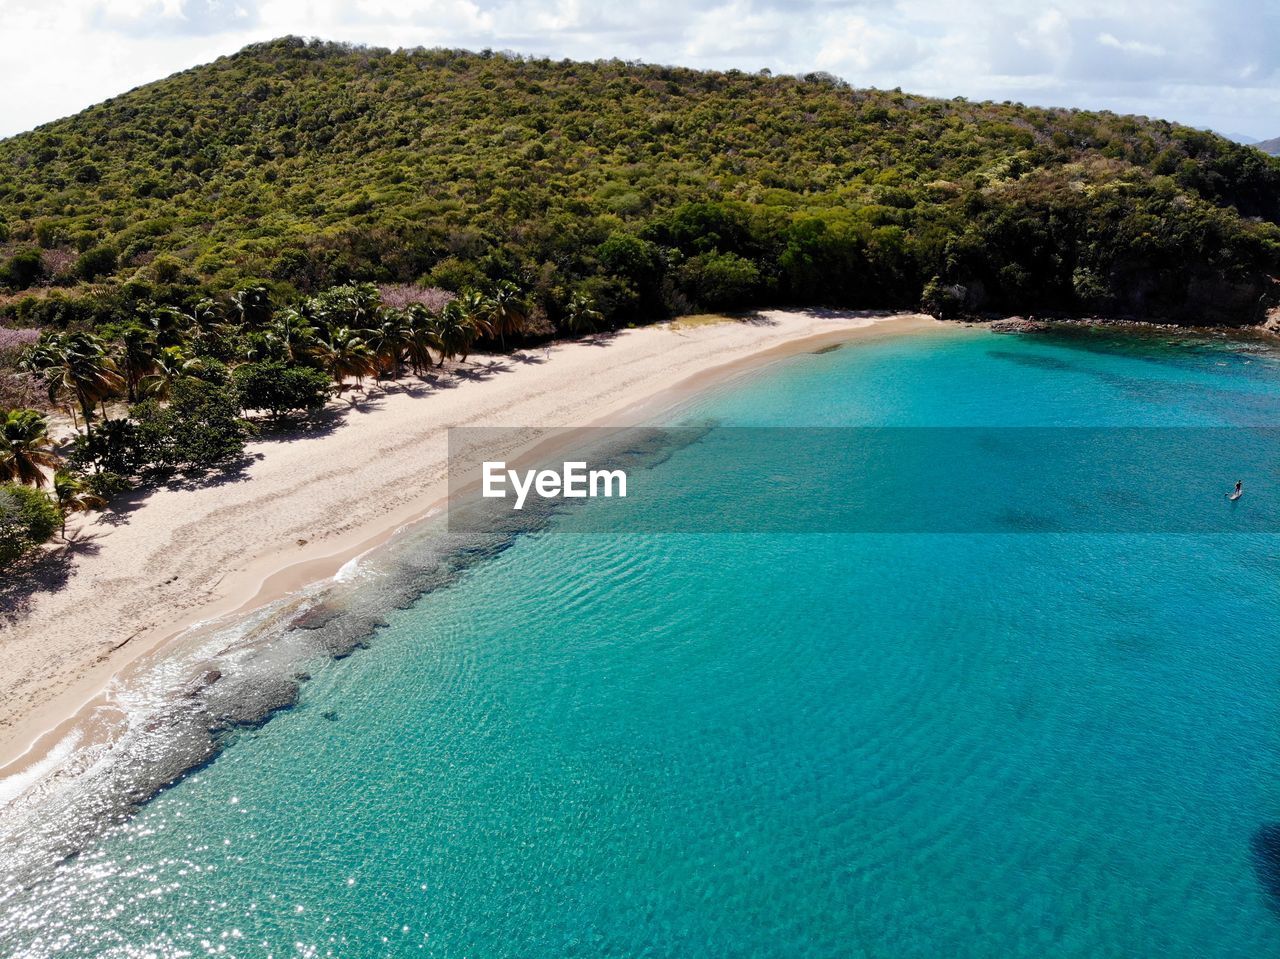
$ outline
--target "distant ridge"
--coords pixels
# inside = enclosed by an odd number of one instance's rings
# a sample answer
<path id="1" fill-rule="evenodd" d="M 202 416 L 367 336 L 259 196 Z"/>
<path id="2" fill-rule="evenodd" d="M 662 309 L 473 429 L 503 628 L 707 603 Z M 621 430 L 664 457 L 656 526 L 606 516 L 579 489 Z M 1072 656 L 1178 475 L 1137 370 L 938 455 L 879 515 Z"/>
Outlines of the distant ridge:
<path id="1" fill-rule="evenodd" d="M 250 284 L 267 284 L 277 302 L 347 281 L 416 282 L 457 290 L 511 279 L 554 322 L 580 293 L 613 322 L 636 322 L 673 312 L 776 304 L 927 308 L 938 313 L 1080 313 L 1222 323 L 1254 323 L 1280 267 L 1280 162 L 1211 133 L 1149 118 L 854 89 L 830 75 L 716 72 L 611 61 L 588 63 L 452 50 L 384 50 L 284 37 L 187 70 L 0 143 L 0 308 L 36 324 L 100 323 L 129 315 L 143 302 L 191 303 Z"/>
<path id="2" fill-rule="evenodd" d="M 1256 148 L 1272 156 L 1280 156 L 1280 137 L 1271 139 L 1253 144 Z"/>

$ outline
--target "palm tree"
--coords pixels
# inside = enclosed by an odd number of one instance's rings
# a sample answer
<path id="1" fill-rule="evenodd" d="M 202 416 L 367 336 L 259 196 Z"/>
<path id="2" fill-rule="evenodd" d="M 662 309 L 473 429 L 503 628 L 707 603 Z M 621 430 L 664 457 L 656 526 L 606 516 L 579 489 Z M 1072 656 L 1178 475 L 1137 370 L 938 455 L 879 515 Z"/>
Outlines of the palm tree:
<path id="1" fill-rule="evenodd" d="M 264 286 L 254 286 L 234 292 L 231 296 L 231 304 L 241 326 L 252 325 L 259 325 L 267 319 L 271 311 L 271 304 L 269 292 Z"/>
<path id="2" fill-rule="evenodd" d="M 43 469 L 57 466 L 58 459 L 53 451 L 47 430 L 48 426 L 46 418 L 36 410 L 20 409 L 0 413 L 0 480 L 17 482 L 42 487 L 47 481 Z"/>
<path id="3" fill-rule="evenodd" d="M 514 283 L 504 280 L 498 284 L 492 296 L 488 298 L 489 323 L 492 330 L 499 336 L 501 348 L 505 351 L 505 336 L 518 334 L 523 331 L 528 319 L 528 307 L 522 297 L 521 292 Z"/>
<path id="4" fill-rule="evenodd" d="M 180 347 L 173 346 L 162 349 L 156 356 L 152 373 L 142 379 L 139 384 L 139 391 L 142 395 L 163 399 L 169 396 L 175 384 L 185 379 L 198 379 L 206 369 L 206 363 L 201 357 L 189 357 Z"/>
<path id="5" fill-rule="evenodd" d="M 572 296 L 567 306 L 565 316 L 565 327 L 572 332 L 579 333 L 593 331 L 603 319 L 603 314 L 595 308 L 592 300 L 587 294 L 579 292 Z"/>
<path id="6" fill-rule="evenodd" d="M 179 346 L 191 331 L 193 324 L 192 318 L 171 306 L 153 307 L 146 311 L 145 325 L 153 331 L 156 343 L 162 347 Z"/>
<path id="7" fill-rule="evenodd" d="M 381 311 L 377 324 L 366 332 L 365 340 L 373 355 L 378 374 L 389 373 L 395 378 L 399 377 L 402 359 L 407 339 L 406 319 L 402 311 L 391 309 Z"/>
<path id="8" fill-rule="evenodd" d="M 54 475 L 53 491 L 54 497 L 61 519 L 61 537 L 66 539 L 66 519 L 68 514 L 100 509 L 106 505 L 106 500 L 91 490 L 83 479 L 64 470 L 60 470 Z"/>
<path id="9" fill-rule="evenodd" d="M 438 333 L 439 318 L 420 304 L 412 304 L 406 312 L 405 352 L 415 374 L 421 376 L 423 369 L 432 366 L 431 349 L 442 350 Z"/>
<path id="10" fill-rule="evenodd" d="M 276 313 L 263 332 L 252 334 L 245 339 L 242 354 L 247 361 L 282 360 L 296 364 L 314 349 L 316 337 L 316 328 L 308 317 L 299 309 L 285 308 Z"/>
<path id="11" fill-rule="evenodd" d="M 361 389 L 363 376 L 376 372 L 376 366 L 372 352 L 361 336 L 356 332 L 347 327 L 339 327 L 330 331 L 328 337 L 316 344 L 315 354 L 324 368 L 334 379 L 339 389 L 343 388 L 346 376 L 355 376 Z"/>
<path id="12" fill-rule="evenodd" d="M 277 313 L 268 329 L 268 334 L 276 339 L 280 345 L 284 354 L 291 363 L 300 362 L 313 346 L 316 338 L 316 328 L 309 318 L 300 310 L 289 308 Z"/>
<path id="13" fill-rule="evenodd" d="M 193 337 L 198 340 L 209 329 L 216 325 L 219 319 L 216 305 L 212 299 L 205 297 L 197 301 L 184 316 Z"/>
<path id="14" fill-rule="evenodd" d="M 92 334 L 80 331 L 48 334 L 33 347 L 21 364 L 24 369 L 43 375 L 52 402 L 60 395 L 74 397 L 84 417 L 86 433 L 92 436 L 92 409 L 95 402 L 103 400 L 126 385 L 114 360 L 108 356 L 101 340 Z"/>
<path id="15" fill-rule="evenodd" d="M 139 385 L 143 378 L 154 371 L 157 357 L 157 344 L 152 331 L 137 323 L 131 323 L 121 332 L 118 356 L 126 386 L 128 402 L 132 404 L 137 401 Z"/>
<path id="16" fill-rule="evenodd" d="M 477 323 L 473 315 L 468 312 L 464 299 L 460 298 L 449 302 L 441 312 L 436 325 L 436 335 L 441 357 L 440 366 L 446 359 L 459 357 L 464 363 L 478 334 Z"/>
<path id="17" fill-rule="evenodd" d="M 449 305 L 457 304 L 457 308 L 470 322 L 479 336 L 491 337 L 497 334 L 494 324 L 494 310 L 492 301 L 480 290 L 470 289 L 463 292 L 461 296 Z"/>

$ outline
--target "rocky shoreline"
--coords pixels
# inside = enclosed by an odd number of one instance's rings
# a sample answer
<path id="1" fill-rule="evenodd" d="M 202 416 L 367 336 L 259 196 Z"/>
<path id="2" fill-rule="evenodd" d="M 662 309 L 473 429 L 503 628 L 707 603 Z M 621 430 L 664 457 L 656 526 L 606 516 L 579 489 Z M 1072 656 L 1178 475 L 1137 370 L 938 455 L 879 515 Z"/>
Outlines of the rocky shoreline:
<path id="1" fill-rule="evenodd" d="M 1030 334 L 1050 332 L 1056 329 L 1110 329 L 1118 332 L 1131 331 L 1147 331 L 1174 334 L 1223 335 L 1280 335 L 1280 307 L 1269 313 L 1267 322 L 1254 326 L 1194 326 L 1158 321 L 1100 317 L 1062 317 L 1042 318 L 1015 316 L 988 318 L 967 318 L 962 321 L 966 327 L 985 328 L 997 333 L 1010 334 Z"/>

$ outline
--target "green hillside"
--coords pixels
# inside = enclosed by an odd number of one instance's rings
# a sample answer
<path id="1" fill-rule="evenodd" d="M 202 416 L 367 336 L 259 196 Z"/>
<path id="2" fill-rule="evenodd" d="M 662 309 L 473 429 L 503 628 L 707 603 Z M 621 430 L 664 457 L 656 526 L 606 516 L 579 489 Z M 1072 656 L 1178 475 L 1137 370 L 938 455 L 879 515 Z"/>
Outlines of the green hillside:
<path id="1" fill-rule="evenodd" d="M 1211 134 L 1161 121 L 1107 114 L 925 98 L 894 91 L 853 90 L 830 77 L 708 72 L 616 62 L 579 63 L 440 50 L 390 51 L 287 39 L 260 45 L 143 87 L 0 144 L 0 306 L 28 324 L 96 323 L 122 318 L 144 301 L 188 305 L 199 297 L 265 281 L 277 302 L 349 281 L 414 282 L 456 290 L 513 281 L 545 323 L 559 323 L 576 293 L 617 322 L 679 311 L 779 303 L 929 307 L 938 312 L 979 311 L 1098 313 L 1226 324 L 1256 321 L 1280 271 L 1280 162 Z"/>

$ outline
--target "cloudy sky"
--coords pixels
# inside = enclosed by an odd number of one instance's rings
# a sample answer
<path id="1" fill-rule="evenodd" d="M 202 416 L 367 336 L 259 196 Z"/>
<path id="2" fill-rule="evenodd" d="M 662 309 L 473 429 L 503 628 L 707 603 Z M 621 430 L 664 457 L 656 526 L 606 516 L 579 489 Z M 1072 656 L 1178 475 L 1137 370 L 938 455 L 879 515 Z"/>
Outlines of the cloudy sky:
<path id="1" fill-rule="evenodd" d="M 192 0 L 0 0 L 0 77 L 0 137 L 20 132 L 151 80 L 233 51 L 248 43 L 290 33 L 385 46 L 442 46 L 504 50 L 586 59 L 609 57 L 702 67 L 769 68 L 776 72 L 830 71 L 860 86 L 896 87 L 927 94 L 1100 108 L 1165 117 L 1250 139 L 1280 136 L 1280 0 L 792 0 Z"/>

